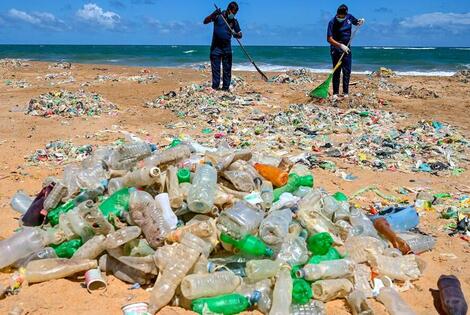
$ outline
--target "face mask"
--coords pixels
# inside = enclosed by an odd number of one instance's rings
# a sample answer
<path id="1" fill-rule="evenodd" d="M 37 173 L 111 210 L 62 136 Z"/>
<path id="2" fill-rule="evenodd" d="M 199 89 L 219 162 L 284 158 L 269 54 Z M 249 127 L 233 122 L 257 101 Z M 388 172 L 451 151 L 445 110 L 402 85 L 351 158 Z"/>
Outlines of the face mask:
<path id="1" fill-rule="evenodd" d="M 235 16 L 232 12 L 231 14 L 228 15 L 228 19 L 233 20 Z"/>
<path id="2" fill-rule="evenodd" d="M 337 21 L 341 23 L 342 22 L 347 18 L 342 18 L 336 17 Z"/>

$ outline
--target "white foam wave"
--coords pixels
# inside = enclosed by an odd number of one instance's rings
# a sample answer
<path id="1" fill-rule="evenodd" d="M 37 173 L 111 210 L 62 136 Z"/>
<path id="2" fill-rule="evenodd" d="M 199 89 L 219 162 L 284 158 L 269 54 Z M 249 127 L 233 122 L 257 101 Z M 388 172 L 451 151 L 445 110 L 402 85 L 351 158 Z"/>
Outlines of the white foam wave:
<path id="1" fill-rule="evenodd" d="M 186 50 L 188 51 L 183 51 L 184 54 L 190 54 L 198 51 L 196 50 Z"/>
<path id="2" fill-rule="evenodd" d="M 462 50 L 466 51 L 470 50 L 470 48 L 452 48 L 450 49 L 457 50 Z"/>
<path id="3" fill-rule="evenodd" d="M 433 50 L 437 49 L 434 47 L 385 47 L 374 46 L 370 47 L 363 47 L 363 49 L 369 50 L 373 49 L 371 50 Z"/>

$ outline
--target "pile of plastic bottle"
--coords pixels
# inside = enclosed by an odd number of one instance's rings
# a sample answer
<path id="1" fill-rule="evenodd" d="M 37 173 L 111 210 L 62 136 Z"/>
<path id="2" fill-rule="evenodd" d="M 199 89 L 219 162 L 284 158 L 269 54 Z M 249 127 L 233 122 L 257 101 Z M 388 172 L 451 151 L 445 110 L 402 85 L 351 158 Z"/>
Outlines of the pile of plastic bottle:
<path id="1" fill-rule="evenodd" d="M 157 149 L 155 145 L 136 140 L 113 147 L 101 147 L 80 163 L 67 165 L 61 179 L 47 177 L 41 190 L 34 199 L 19 191 L 12 200 L 11 206 L 21 214 L 22 229 L 0 243 L 0 268 L 16 266 L 29 284 L 78 275 L 94 269 L 130 284 L 152 287 L 147 311 L 153 314 L 167 305 L 177 305 L 202 314 L 234 314 L 255 308 L 265 314 L 325 314 L 325 303 L 335 299 L 346 299 L 355 314 L 373 314 L 366 299 L 374 298 L 384 304 L 390 314 L 414 314 L 412 308 L 405 303 L 396 289 L 401 283 L 418 279 L 423 274 L 423 266 L 416 254 L 432 249 L 435 240 L 430 236 L 408 232 L 419 224 L 418 215 L 413 206 L 390 208 L 371 216 L 348 202 L 348 197 L 339 191 L 331 195 L 315 185 L 311 171 L 306 166 L 245 149 L 207 148 L 195 142 L 175 141 L 167 148 Z"/>

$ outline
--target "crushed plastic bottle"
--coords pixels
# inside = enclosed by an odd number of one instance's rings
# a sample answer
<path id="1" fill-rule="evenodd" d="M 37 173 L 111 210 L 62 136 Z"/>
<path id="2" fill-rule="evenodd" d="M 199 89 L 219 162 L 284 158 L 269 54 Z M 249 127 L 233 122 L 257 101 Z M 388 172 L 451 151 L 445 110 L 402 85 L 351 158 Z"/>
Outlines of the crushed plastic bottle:
<path id="1" fill-rule="evenodd" d="M 397 291 L 392 288 L 388 287 L 382 287 L 376 299 L 381 302 L 385 307 L 390 315 L 417 315 L 411 308 L 400 296 Z"/>
<path id="2" fill-rule="evenodd" d="M 34 283 L 48 281 L 50 280 L 64 278 L 80 272 L 83 272 L 90 269 L 96 268 L 97 264 L 96 260 L 73 260 L 62 258 L 51 258 L 47 259 L 35 260 L 28 263 L 26 267 L 26 271 L 25 275 L 26 279 L 29 283 Z"/>
<path id="3" fill-rule="evenodd" d="M 273 295 L 273 299 L 272 306 L 270 310 L 269 315 L 280 315 L 289 314 L 292 301 L 292 288 L 293 284 L 290 272 L 287 268 L 281 268 L 276 277 L 276 282 L 274 288 Z"/>
<path id="4" fill-rule="evenodd" d="M 141 141 L 124 144 L 120 146 L 112 152 L 109 158 L 109 168 L 116 170 L 127 170 L 131 168 L 133 164 L 139 161 L 144 159 L 152 154 L 152 152 L 156 150 L 156 146 Z"/>
<path id="5" fill-rule="evenodd" d="M 12 198 L 11 197 L 10 205 L 13 209 L 21 214 L 24 214 L 28 210 L 31 205 L 33 201 L 33 199 L 23 191 L 22 190 L 18 190 Z"/>
<path id="6" fill-rule="evenodd" d="M 203 297 L 210 297 L 217 296 L 234 292 L 238 286 L 240 286 L 242 282 L 242 278 L 229 271 L 223 271 L 209 274 L 196 274 L 188 275 L 181 281 L 181 291 L 184 297 L 191 300 Z"/>
<path id="7" fill-rule="evenodd" d="M 247 235 L 243 238 L 241 240 L 237 240 L 232 238 L 226 234 L 222 233 L 220 236 L 220 240 L 225 243 L 232 245 L 242 253 L 255 256 L 265 256 L 269 257 L 273 256 L 273 250 L 264 244 L 261 240 L 256 237 L 252 235 Z"/>
<path id="8" fill-rule="evenodd" d="M 197 313 L 201 315 L 208 311 L 212 312 L 216 314 L 231 315 L 240 313 L 244 311 L 259 300 L 260 296 L 259 292 L 256 291 L 248 298 L 242 295 L 236 293 L 232 294 L 222 295 L 217 297 L 196 299 L 192 303 L 192 310 Z"/>
<path id="9" fill-rule="evenodd" d="M 241 238 L 247 234 L 250 234 L 256 231 L 260 225 L 262 220 L 263 220 L 264 214 L 262 211 L 256 208 L 245 202 L 236 202 L 233 206 L 227 209 L 220 214 L 217 224 L 218 229 L 234 238 Z"/>
<path id="10" fill-rule="evenodd" d="M 193 181 L 188 194 L 188 206 L 191 211 L 198 213 L 207 213 L 211 211 L 214 204 L 215 194 L 217 182 L 217 172 L 214 167 L 208 164 L 204 164 L 199 166 L 196 171 Z"/>
<path id="11" fill-rule="evenodd" d="M 303 278 L 309 281 L 315 281 L 325 279 L 331 279 L 346 278 L 352 275 L 354 270 L 354 265 L 352 261 L 345 259 L 338 259 L 336 260 L 320 262 L 319 264 L 307 264 L 301 269 L 296 272 L 297 278 Z"/>
<path id="12" fill-rule="evenodd" d="M 353 289 L 353 284 L 349 280 L 345 279 L 330 279 L 328 280 L 323 280 L 317 281 L 312 284 L 312 288 L 314 297 L 319 300 L 325 302 L 338 298 L 343 298 L 347 296 Z"/>

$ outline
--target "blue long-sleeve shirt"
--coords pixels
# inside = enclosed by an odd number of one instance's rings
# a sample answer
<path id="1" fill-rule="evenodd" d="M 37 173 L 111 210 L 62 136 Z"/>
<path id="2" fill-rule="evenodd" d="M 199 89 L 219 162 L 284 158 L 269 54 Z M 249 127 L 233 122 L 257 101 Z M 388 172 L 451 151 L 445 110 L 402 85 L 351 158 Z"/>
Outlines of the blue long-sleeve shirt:
<path id="1" fill-rule="evenodd" d="M 352 29 L 352 25 L 357 26 L 359 22 L 353 15 L 347 14 L 343 22 L 339 22 L 336 18 L 331 19 L 328 25 L 327 33 L 327 37 L 332 37 L 336 41 L 345 45 L 349 43 L 351 37 Z M 331 49 L 339 49 L 332 45 L 331 45 Z"/>
<path id="2" fill-rule="evenodd" d="M 223 50 L 227 52 L 231 52 L 231 42 L 232 34 L 221 16 L 213 13 L 210 17 L 206 18 L 206 21 L 213 22 L 214 26 L 212 39 L 211 50 L 218 48 Z M 241 31 L 237 18 L 230 20 L 227 18 L 226 11 L 222 12 L 222 13 L 232 29 L 236 33 L 242 32 Z"/>

